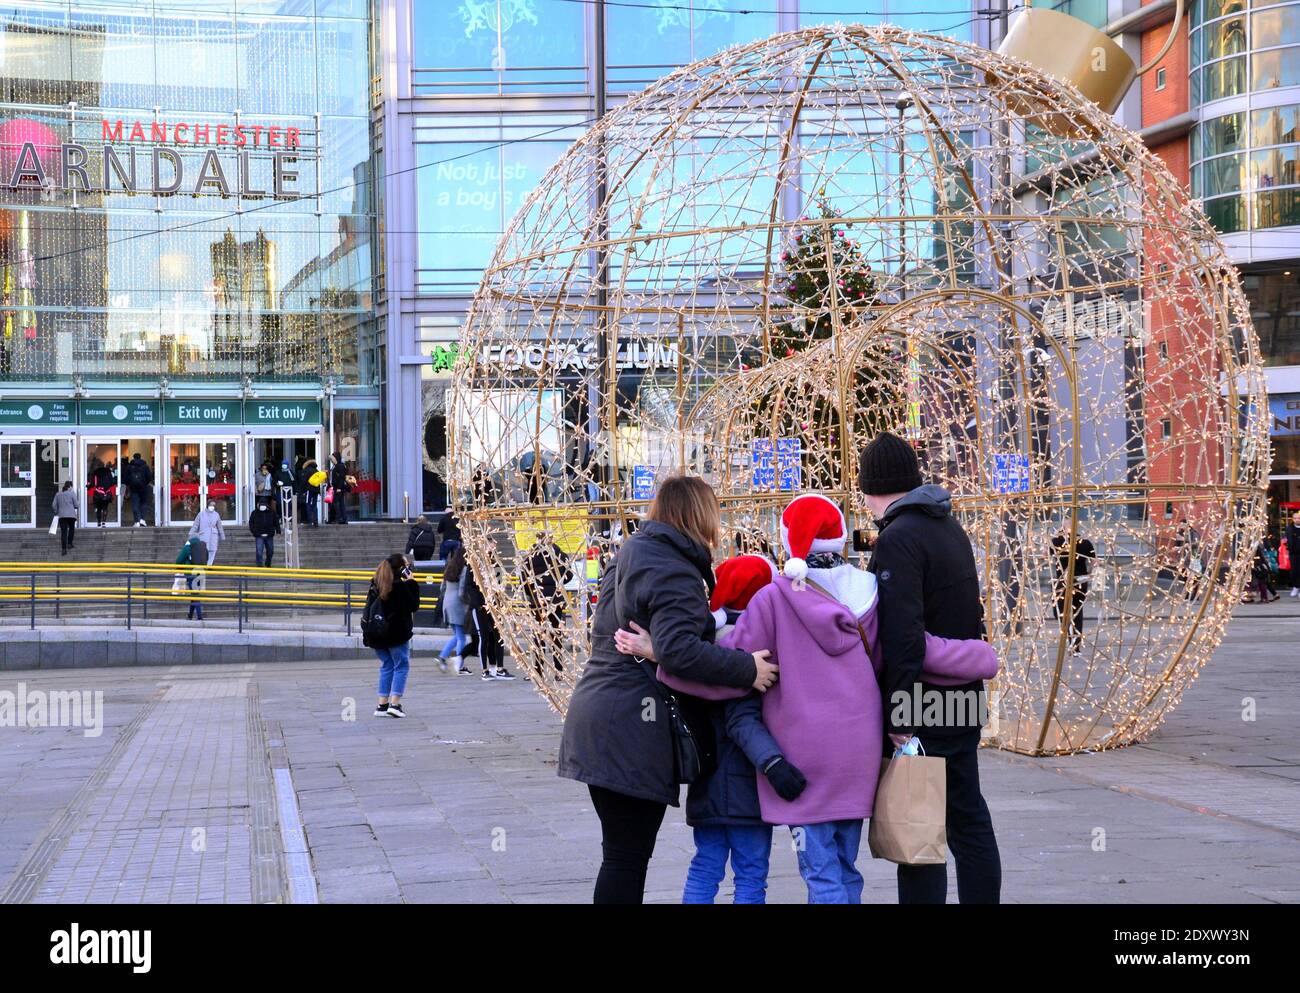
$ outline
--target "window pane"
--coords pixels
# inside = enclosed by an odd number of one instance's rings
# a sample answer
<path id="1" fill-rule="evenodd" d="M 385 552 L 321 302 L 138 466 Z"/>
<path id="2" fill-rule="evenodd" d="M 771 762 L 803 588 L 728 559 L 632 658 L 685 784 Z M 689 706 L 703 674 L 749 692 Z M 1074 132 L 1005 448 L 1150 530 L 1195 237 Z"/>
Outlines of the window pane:
<path id="1" fill-rule="evenodd" d="M 1246 60 L 1243 56 L 1209 64 L 1202 71 L 1204 79 L 1204 98 L 1206 102 L 1238 94 L 1245 91 Z"/>
<path id="2" fill-rule="evenodd" d="M 241 25 L 252 30 L 242 30 L 238 52 L 240 96 L 240 110 L 249 115 L 285 114 L 312 114 L 317 108 L 317 98 L 314 25 L 310 20 L 266 18 L 258 21 L 242 21 Z M 332 50 L 330 58 L 336 61 L 343 58 L 342 51 Z"/>
<path id="3" fill-rule="evenodd" d="M 1300 107 L 1293 105 L 1260 110 L 1252 112 L 1252 122 L 1251 145 L 1256 147 L 1300 141 Z"/>
<path id="4" fill-rule="evenodd" d="M 1252 57 L 1252 90 L 1262 90 L 1300 84 L 1300 48 L 1285 48 L 1262 52 L 1256 52 Z"/>
<path id="5" fill-rule="evenodd" d="M 1262 192 L 1256 196 L 1255 228 L 1266 228 L 1295 225 L 1300 224 L 1300 190 L 1280 190 L 1271 192 Z"/>
<path id="6" fill-rule="evenodd" d="M 1279 8 L 1259 13 L 1253 14 L 1251 19 L 1252 47 L 1258 49 L 1291 44 L 1300 43 L 1300 10 L 1293 6 Z"/>
<path id="7" fill-rule="evenodd" d="M 1234 196 L 1205 201 L 1204 208 L 1207 216 L 1216 229 L 1222 233 L 1230 233 L 1243 230 L 1245 226 L 1243 198 Z"/>
<path id="8" fill-rule="evenodd" d="M 1210 120 L 1198 129 L 1200 142 L 1193 147 L 1197 150 L 1198 157 L 1209 157 L 1244 148 L 1244 113 L 1238 113 Z"/>
<path id="9" fill-rule="evenodd" d="M 1239 54 L 1246 51 L 1246 24 L 1244 15 L 1223 20 L 1207 26 L 1202 32 L 1203 36 L 1204 56 L 1207 61 L 1225 56 Z"/>
<path id="10" fill-rule="evenodd" d="M 1251 171 L 1256 189 L 1261 190 L 1277 186 L 1294 185 L 1300 182 L 1300 178 L 1297 174 L 1297 157 L 1300 147 L 1294 145 L 1255 152 L 1251 156 Z"/>
<path id="11" fill-rule="evenodd" d="M 1211 196 L 1243 189 L 1245 185 L 1244 169 L 1245 171 L 1244 155 L 1238 154 L 1205 161 L 1202 165 L 1205 185 L 1204 196 Z"/>

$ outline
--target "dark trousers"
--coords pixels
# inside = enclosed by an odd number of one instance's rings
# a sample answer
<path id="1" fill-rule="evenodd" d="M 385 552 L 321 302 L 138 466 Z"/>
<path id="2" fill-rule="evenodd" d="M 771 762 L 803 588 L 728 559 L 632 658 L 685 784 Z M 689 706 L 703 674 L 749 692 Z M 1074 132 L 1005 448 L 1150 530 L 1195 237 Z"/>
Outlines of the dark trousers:
<path id="1" fill-rule="evenodd" d="M 950 736 L 920 734 L 926 755 L 946 758 L 947 843 L 956 866 L 958 899 L 960 903 L 1000 903 L 1001 867 L 1000 858 L 988 807 L 980 791 L 978 765 L 979 728 L 967 732 Z M 947 892 L 947 869 L 945 865 L 899 866 L 897 873 L 900 904 L 944 904 Z"/>
<path id="2" fill-rule="evenodd" d="M 533 616 L 539 626 L 539 642 L 540 656 L 534 663 L 534 670 L 540 674 L 544 662 L 549 658 L 556 672 L 562 672 L 565 643 L 563 624 L 563 616 L 559 607 L 551 607 L 543 603 L 531 604 Z"/>
<path id="3" fill-rule="evenodd" d="M 486 607 L 473 608 L 472 615 L 481 664 L 484 669 L 495 668 L 504 664 L 504 647 L 494 620 Z"/>
<path id="4" fill-rule="evenodd" d="M 1073 590 L 1071 598 L 1071 635 L 1070 639 L 1072 651 L 1081 652 L 1084 617 L 1083 608 L 1087 593 L 1087 589 L 1076 585 Z M 1056 590 L 1055 609 L 1054 614 L 1057 619 L 1061 618 L 1065 609 L 1064 592 L 1058 584 Z"/>
<path id="5" fill-rule="evenodd" d="M 332 500 L 330 504 L 331 510 L 331 522 L 338 524 L 348 524 L 348 513 L 346 497 L 347 491 L 340 489 L 334 489 Z"/>
<path id="6" fill-rule="evenodd" d="M 133 524 L 145 520 L 144 513 L 144 495 L 138 488 L 132 488 L 130 492 L 130 496 L 133 519 Z"/>
<path id="7" fill-rule="evenodd" d="M 271 567 L 274 551 L 274 535 L 257 535 L 255 541 L 256 566 Z"/>
<path id="8" fill-rule="evenodd" d="M 106 518 L 109 508 L 109 502 L 105 501 L 103 502 L 95 501 L 94 506 L 97 526 L 106 524 Z"/>
<path id="9" fill-rule="evenodd" d="M 629 796 L 596 786 L 588 787 L 602 830 L 602 862 L 596 882 L 593 899 L 593 904 L 639 904 L 643 902 L 647 869 L 666 810 L 666 804 Z"/>
<path id="10" fill-rule="evenodd" d="M 59 517 L 59 526 L 60 540 L 62 551 L 66 551 L 74 546 L 75 537 L 76 519 L 68 517 Z"/>

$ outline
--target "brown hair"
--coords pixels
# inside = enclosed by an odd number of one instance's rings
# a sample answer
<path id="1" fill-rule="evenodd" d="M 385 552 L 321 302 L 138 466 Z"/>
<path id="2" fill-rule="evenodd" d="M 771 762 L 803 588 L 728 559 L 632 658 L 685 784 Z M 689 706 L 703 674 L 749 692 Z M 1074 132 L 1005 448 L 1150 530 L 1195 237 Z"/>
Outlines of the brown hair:
<path id="1" fill-rule="evenodd" d="M 380 599 L 388 599 L 396 579 L 390 561 L 386 558 L 380 562 L 374 574 L 372 582 L 378 592 Z"/>
<path id="2" fill-rule="evenodd" d="M 463 546 L 458 546 L 452 553 L 447 562 L 444 571 L 444 578 L 449 583 L 458 583 L 465 566 L 465 555 Z"/>
<path id="3" fill-rule="evenodd" d="M 721 523 L 720 504 L 712 488 L 701 477 L 674 475 L 663 481 L 647 513 L 647 519 L 664 523 L 709 549 L 716 548 L 720 542 Z"/>

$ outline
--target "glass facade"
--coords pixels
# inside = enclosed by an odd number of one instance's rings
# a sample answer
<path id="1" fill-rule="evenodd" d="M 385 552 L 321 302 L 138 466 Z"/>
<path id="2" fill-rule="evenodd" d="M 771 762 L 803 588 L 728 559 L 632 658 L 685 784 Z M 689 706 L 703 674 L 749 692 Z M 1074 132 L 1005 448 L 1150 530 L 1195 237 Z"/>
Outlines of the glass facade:
<path id="1" fill-rule="evenodd" d="M 278 383 L 317 382 L 330 372 L 343 384 L 371 388 L 375 383 L 372 287 L 373 206 L 369 126 L 369 13 L 367 0 L 185 0 L 77 3 L 33 1 L 0 5 L 0 381 L 52 384 L 63 382 Z"/>
<path id="2" fill-rule="evenodd" d="M 460 325 L 498 241 L 525 198 L 595 117 L 595 89 L 602 70 L 611 107 L 678 67 L 788 28 L 838 22 L 892 23 L 972 41 L 978 19 L 972 0 L 928 0 L 920 4 L 903 0 L 767 0 L 747 5 L 713 0 L 660 0 L 605 6 L 605 66 L 595 65 L 597 15 L 593 4 L 563 0 L 411 0 L 412 95 L 421 101 L 414 117 L 417 228 L 414 332 L 418 351 L 430 361 L 422 369 L 424 508 L 438 509 L 445 498 L 444 398 Z M 882 175 L 875 190 L 846 189 L 835 175 L 807 177 L 807 189 L 824 189 L 829 202 L 881 199 L 881 210 L 895 209 L 897 181 Z M 835 138 L 806 133 L 803 141 L 843 140 L 845 175 L 863 175 L 849 159 L 878 154 L 868 138 Z M 1105 0 L 1074 3 L 1086 17 L 1105 10 Z M 914 194 L 930 189 L 917 183 Z"/>
<path id="3" fill-rule="evenodd" d="M 1191 88 L 1194 103 L 1206 103 L 1251 92 L 1263 92 L 1281 87 L 1300 85 L 1300 5 L 1272 0 L 1195 0 L 1191 5 Z"/>
<path id="4" fill-rule="evenodd" d="M 257 465 L 341 450 L 359 489 L 349 496 L 352 514 L 377 512 L 382 483 L 380 338 L 374 296 L 375 177 L 371 136 L 371 0 L 24 0 L 0 4 L 0 390 L 11 403 L 0 410 L 0 435 L 31 438 L 38 453 L 67 449 L 48 485 L 102 471 L 116 475 L 137 450 L 155 471 L 157 494 L 140 519 L 183 525 L 202 501 L 213 498 L 230 521 L 247 517 Z M 118 487 L 108 526 L 136 523 Z M 49 503 L 37 487 L 34 517 Z"/>

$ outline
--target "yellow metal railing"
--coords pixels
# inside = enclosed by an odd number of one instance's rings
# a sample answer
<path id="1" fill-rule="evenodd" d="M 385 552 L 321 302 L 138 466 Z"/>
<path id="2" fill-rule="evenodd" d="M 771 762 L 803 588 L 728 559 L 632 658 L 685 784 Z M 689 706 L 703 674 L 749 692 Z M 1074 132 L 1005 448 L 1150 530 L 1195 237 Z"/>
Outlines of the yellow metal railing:
<path id="1" fill-rule="evenodd" d="M 312 609 L 343 612 L 346 632 L 352 634 L 352 615 L 363 606 L 373 573 L 361 570 L 290 569 L 259 567 L 118 563 L 0 562 L 0 604 L 29 604 L 30 627 L 36 627 L 39 604 L 53 603 L 56 619 L 63 604 L 92 603 L 126 604 L 126 628 L 131 629 L 136 605 L 148 620 L 149 603 L 186 603 L 204 605 L 235 605 L 241 632 L 248 618 L 248 607 Z M 442 582 L 441 568 L 414 573 L 414 578 L 425 587 Z M 266 589 L 265 584 L 278 582 L 287 584 L 338 585 L 338 589 Z M 204 587 L 177 586 L 176 580 L 192 576 L 203 576 Z M 215 580 L 223 583 L 215 589 L 206 585 Z M 79 577 L 65 584 L 64 577 Z"/>

